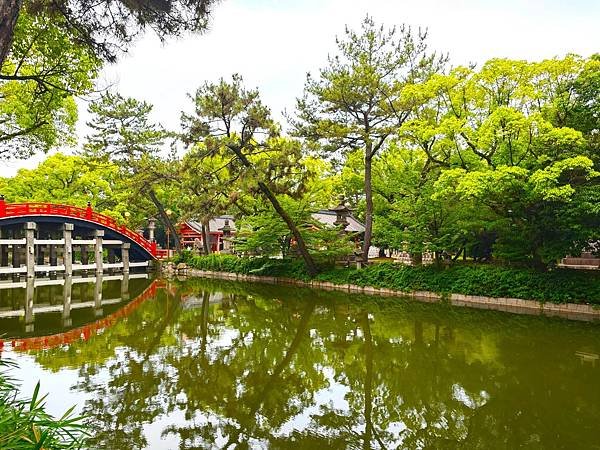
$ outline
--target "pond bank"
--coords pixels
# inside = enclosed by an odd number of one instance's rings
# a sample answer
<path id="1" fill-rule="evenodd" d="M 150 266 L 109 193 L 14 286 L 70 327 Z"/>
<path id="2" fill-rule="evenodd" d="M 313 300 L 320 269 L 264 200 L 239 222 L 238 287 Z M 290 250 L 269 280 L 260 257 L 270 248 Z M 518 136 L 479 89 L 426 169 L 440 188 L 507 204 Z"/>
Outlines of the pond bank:
<path id="1" fill-rule="evenodd" d="M 293 285 L 320 289 L 342 291 L 353 293 L 362 293 L 371 295 L 409 297 L 421 301 L 432 302 L 448 301 L 451 305 L 494 310 L 522 314 L 553 316 L 575 320 L 592 321 L 600 319 L 600 308 L 590 304 L 572 303 L 556 303 L 522 299 L 517 298 L 493 297 L 452 293 L 443 295 L 435 292 L 427 291 L 406 291 L 394 289 L 345 283 L 341 284 L 328 281 L 314 280 L 306 280 L 287 277 L 265 276 L 217 271 L 203 270 L 186 267 L 182 272 L 187 276 L 274 284 Z"/>

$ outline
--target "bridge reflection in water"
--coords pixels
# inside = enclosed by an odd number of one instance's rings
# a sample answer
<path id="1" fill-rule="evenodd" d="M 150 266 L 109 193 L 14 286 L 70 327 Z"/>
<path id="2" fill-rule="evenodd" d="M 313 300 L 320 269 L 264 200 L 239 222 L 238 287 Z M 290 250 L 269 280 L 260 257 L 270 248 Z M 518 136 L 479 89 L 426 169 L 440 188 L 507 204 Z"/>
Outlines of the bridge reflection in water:
<path id="1" fill-rule="evenodd" d="M 30 278 L 21 282 L 0 282 L 0 351 L 8 347 L 20 351 L 49 348 L 71 343 L 78 340 L 85 340 L 116 323 L 119 319 L 128 315 L 145 301 L 154 297 L 158 288 L 164 287 L 164 283 L 158 280 L 152 280 L 148 274 L 105 275 L 99 274 L 94 277 L 66 277 L 62 279 L 40 279 Z"/>

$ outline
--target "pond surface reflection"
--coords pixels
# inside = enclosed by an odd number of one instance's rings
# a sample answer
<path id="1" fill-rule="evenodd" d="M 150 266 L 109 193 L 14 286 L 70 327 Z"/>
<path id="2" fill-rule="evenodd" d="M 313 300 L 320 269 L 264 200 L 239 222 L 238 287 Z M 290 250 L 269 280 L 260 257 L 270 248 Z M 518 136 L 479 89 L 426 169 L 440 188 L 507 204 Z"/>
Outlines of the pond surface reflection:
<path id="1" fill-rule="evenodd" d="M 166 281 L 139 280 L 131 302 L 86 325 L 106 321 L 91 334 L 74 339 L 12 349 L 8 338 L 2 354 L 17 360 L 21 368 L 17 374 L 27 388 L 40 379 L 44 390 L 50 393 L 49 405 L 57 414 L 75 402 L 88 417 L 94 433 L 93 447 L 106 449 L 247 448 L 411 448 L 593 448 L 600 445 L 597 429 L 600 406 L 600 329 L 596 324 L 477 310 L 391 298 L 378 298 L 300 288 L 210 280 Z"/>

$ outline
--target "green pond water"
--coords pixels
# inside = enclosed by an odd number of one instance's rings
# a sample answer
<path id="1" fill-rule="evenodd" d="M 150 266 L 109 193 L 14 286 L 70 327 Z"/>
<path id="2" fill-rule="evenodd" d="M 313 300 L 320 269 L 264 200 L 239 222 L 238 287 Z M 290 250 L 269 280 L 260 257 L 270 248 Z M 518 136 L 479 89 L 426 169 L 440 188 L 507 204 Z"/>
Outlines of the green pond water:
<path id="1" fill-rule="evenodd" d="M 65 295 L 63 286 L 24 287 L 0 290 L 0 332 L 4 336 L 1 357 L 16 360 L 20 367 L 13 372 L 27 394 L 39 379 L 50 411 L 58 415 L 74 404 L 86 415 L 93 435 L 90 446 L 101 449 L 193 449 L 216 448 L 243 449 L 358 449 L 381 448 L 579 449 L 600 448 L 600 324 L 478 310 L 392 298 L 383 298 L 289 287 L 210 280 L 169 281 L 135 278 L 72 284 L 69 308 L 64 307 Z M 34 316 L 20 314 L 26 297 L 33 298 Z"/>

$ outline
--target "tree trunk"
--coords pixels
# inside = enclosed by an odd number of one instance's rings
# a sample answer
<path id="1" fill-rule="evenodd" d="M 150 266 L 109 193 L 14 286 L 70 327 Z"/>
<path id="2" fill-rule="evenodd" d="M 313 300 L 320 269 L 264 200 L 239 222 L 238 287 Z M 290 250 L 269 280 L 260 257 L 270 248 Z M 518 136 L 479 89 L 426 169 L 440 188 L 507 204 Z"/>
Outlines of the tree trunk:
<path id="1" fill-rule="evenodd" d="M 312 257 L 309 253 L 304 240 L 299 230 L 291 218 L 283 208 L 275 196 L 264 182 L 258 180 L 258 185 L 262 193 L 270 202 L 278 214 L 284 221 L 293 235 L 301 255 L 305 263 L 307 271 L 311 277 L 315 276 L 318 272 L 317 267 Z M 232 150 L 244 166 L 248 168 L 253 168 L 252 164 L 242 152 L 240 148 L 233 146 L 229 146 L 230 150 Z"/>
<path id="2" fill-rule="evenodd" d="M 309 253 L 304 240 L 296 225 L 291 218 L 283 208 L 275 196 L 271 191 L 266 184 L 262 182 L 258 182 L 259 187 L 263 193 L 271 203 L 275 210 L 284 221 L 293 235 L 301 255 L 305 263 L 308 272 L 311 277 L 316 275 L 318 271 L 317 267 L 312 257 Z"/>
<path id="3" fill-rule="evenodd" d="M 372 222 L 373 208 L 372 185 L 372 158 L 370 145 L 367 145 L 365 157 L 364 182 L 366 206 L 365 211 L 365 229 L 363 247 L 363 259 L 364 263 L 368 263 L 368 254 L 372 239 Z"/>
<path id="4" fill-rule="evenodd" d="M 180 253 L 181 251 L 181 243 L 177 231 L 169 217 L 166 213 L 164 207 L 160 201 L 157 197 L 153 189 L 149 188 L 147 191 L 150 198 L 153 203 L 157 209 L 159 213 L 161 222 L 165 228 L 169 228 L 170 233 L 173 237 L 173 241 L 177 252 Z"/>
<path id="5" fill-rule="evenodd" d="M 205 255 L 209 255 L 211 253 L 211 249 L 208 241 L 209 237 L 209 227 L 208 223 L 204 222 L 201 224 L 202 236 L 202 240 L 203 248 Z"/>
<path id="6" fill-rule="evenodd" d="M 9 52 L 11 47 L 16 23 L 19 16 L 19 12 L 22 5 L 22 0 L 0 0 L 0 68 L 1 68 Z"/>
<path id="7" fill-rule="evenodd" d="M 541 256 L 539 253 L 537 248 L 533 250 L 532 255 L 532 261 L 531 265 L 536 271 L 543 272 L 547 271 L 548 267 L 543 261 Z"/>

